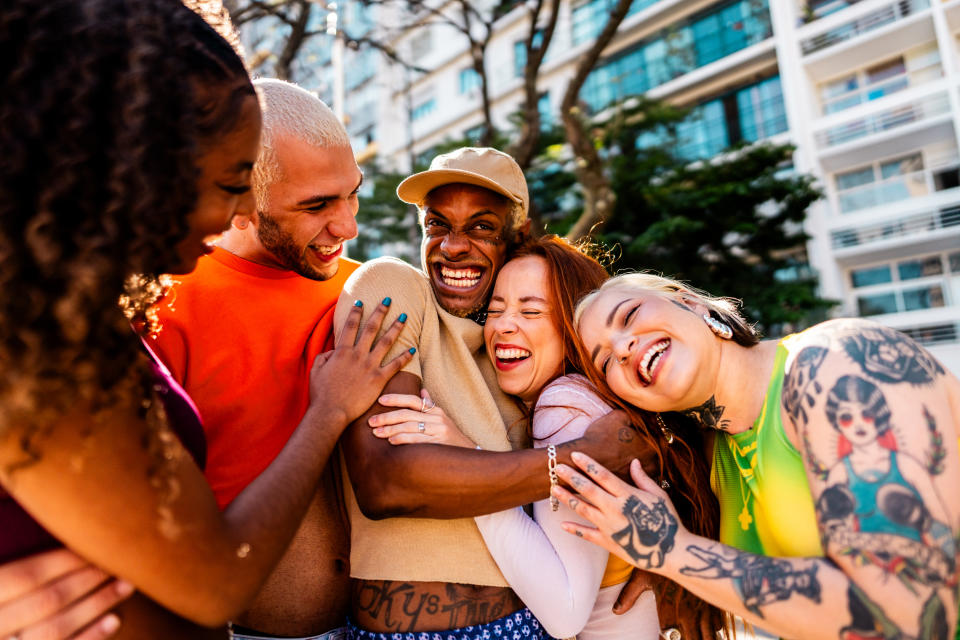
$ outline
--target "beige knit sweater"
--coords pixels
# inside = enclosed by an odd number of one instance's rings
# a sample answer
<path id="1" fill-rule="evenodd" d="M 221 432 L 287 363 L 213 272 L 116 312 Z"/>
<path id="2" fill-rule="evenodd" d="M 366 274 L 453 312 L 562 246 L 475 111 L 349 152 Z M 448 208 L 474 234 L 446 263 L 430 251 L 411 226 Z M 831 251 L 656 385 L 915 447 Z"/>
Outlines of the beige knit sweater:
<path id="1" fill-rule="evenodd" d="M 471 320 L 452 316 L 438 305 L 427 277 L 423 272 L 393 258 L 382 258 L 364 264 L 347 280 L 336 311 L 337 336 L 351 306 L 359 298 L 368 310 L 388 295 L 392 300 L 388 322 L 403 312 L 408 314 L 407 325 L 387 359 L 414 346 L 418 351 L 404 370 L 417 376 L 436 402 L 475 443 L 488 450 L 504 451 L 528 446 L 526 432 L 519 409 L 498 387 L 494 370 L 483 347 L 482 327 Z M 488 551 L 472 518 L 456 519 L 393 518 L 377 521 L 368 520 L 360 512 L 350 483 L 344 483 L 346 503 L 351 525 L 351 575 L 356 578 L 414 581 L 435 581 L 479 585 L 508 586 Z"/>

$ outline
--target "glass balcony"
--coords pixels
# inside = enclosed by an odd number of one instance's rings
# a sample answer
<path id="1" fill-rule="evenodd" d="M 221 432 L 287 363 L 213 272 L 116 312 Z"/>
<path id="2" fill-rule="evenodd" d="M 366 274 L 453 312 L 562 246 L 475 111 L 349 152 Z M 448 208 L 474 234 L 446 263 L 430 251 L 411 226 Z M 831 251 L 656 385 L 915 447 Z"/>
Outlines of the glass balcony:
<path id="1" fill-rule="evenodd" d="M 862 118 L 858 119 L 819 132 L 815 135 L 818 146 L 825 148 L 851 142 L 870 135 L 887 131 L 948 113 L 950 108 L 948 96 L 944 93 L 929 96 Z"/>
<path id="2" fill-rule="evenodd" d="M 864 16 L 801 42 L 801 48 L 804 55 L 808 55 L 870 32 L 929 8 L 930 4 L 929 0 L 898 0 L 892 3 Z"/>
<path id="3" fill-rule="evenodd" d="M 898 92 L 913 86 L 917 86 L 942 77 L 942 67 L 939 61 L 927 66 L 898 74 L 881 81 L 846 92 L 834 95 L 822 102 L 822 110 L 824 115 L 839 112 Z"/>
<path id="4" fill-rule="evenodd" d="M 960 227 L 960 205 L 947 209 L 934 211 L 916 215 L 888 222 L 845 229 L 836 230 L 831 233 L 831 244 L 834 249 L 847 249 L 890 239 L 907 237 L 912 235 L 946 229 Z"/>
<path id="5" fill-rule="evenodd" d="M 841 213 L 847 213 L 922 196 L 932 193 L 960 186 L 960 163 L 893 176 L 876 182 L 838 191 L 837 198 Z"/>

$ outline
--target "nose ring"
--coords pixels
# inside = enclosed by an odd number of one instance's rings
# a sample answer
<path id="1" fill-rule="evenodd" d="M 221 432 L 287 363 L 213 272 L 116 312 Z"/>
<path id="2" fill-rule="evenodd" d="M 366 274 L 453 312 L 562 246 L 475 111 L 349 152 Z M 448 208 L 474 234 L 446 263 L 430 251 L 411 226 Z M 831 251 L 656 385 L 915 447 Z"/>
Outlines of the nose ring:
<path id="1" fill-rule="evenodd" d="M 622 364 L 621 365 L 626 363 L 627 357 L 625 356 L 621 356 L 621 357 L 617 359 L 618 364 Z"/>

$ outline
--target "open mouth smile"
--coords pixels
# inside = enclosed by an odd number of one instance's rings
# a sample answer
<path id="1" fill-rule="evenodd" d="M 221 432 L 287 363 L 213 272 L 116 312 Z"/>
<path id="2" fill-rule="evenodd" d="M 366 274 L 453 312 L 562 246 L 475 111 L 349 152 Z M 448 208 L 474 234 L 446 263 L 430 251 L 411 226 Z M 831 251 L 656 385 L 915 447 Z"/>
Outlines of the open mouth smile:
<path id="1" fill-rule="evenodd" d="M 508 370 L 520 365 L 524 361 L 531 357 L 532 353 L 530 350 L 514 345 L 502 344 L 498 344 L 494 346 L 495 364 L 499 370 Z"/>
<path id="2" fill-rule="evenodd" d="M 459 289 L 469 289 L 478 285 L 481 281 L 484 270 L 481 268 L 472 266 L 468 267 L 452 268 L 441 265 L 436 265 L 435 268 L 441 282 L 448 287 Z"/>
<path id="3" fill-rule="evenodd" d="M 671 344 L 670 338 L 664 338 L 655 342 L 648 347 L 641 357 L 637 369 L 638 375 L 641 381 L 645 386 L 652 384 L 666 353 Z"/>
<path id="4" fill-rule="evenodd" d="M 339 256 L 342 252 L 343 246 L 342 241 L 334 245 L 316 245 L 314 244 L 308 245 L 308 249 L 310 249 L 319 260 L 326 262 L 331 261 Z"/>

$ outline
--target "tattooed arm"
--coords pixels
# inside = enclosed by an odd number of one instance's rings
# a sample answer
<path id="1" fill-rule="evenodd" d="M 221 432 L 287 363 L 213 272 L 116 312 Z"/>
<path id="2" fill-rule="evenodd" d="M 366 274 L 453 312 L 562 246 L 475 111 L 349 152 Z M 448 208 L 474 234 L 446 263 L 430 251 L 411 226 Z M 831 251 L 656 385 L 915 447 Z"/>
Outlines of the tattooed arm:
<path id="1" fill-rule="evenodd" d="M 590 504 L 562 490 L 561 497 L 574 503 L 577 513 L 598 524 L 599 530 L 574 526 L 570 529 L 639 566 L 669 577 L 703 598 L 775 633 L 802 638 L 949 638 L 957 616 L 957 544 L 960 521 L 960 458 L 953 435 L 957 416 L 953 413 L 955 382 L 928 354 L 904 336 L 869 322 L 830 322 L 808 334 L 792 362 L 808 364 L 801 394 L 796 394 L 798 369 L 787 370 L 783 413 L 787 434 L 803 455 L 825 553 L 825 558 L 772 558 L 748 553 L 689 534 L 679 523 L 666 495 L 638 469 L 632 470 L 641 490 L 628 487 L 588 460 L 577 462 L 602 489 L 567 467 L 559 472 Z"/>

